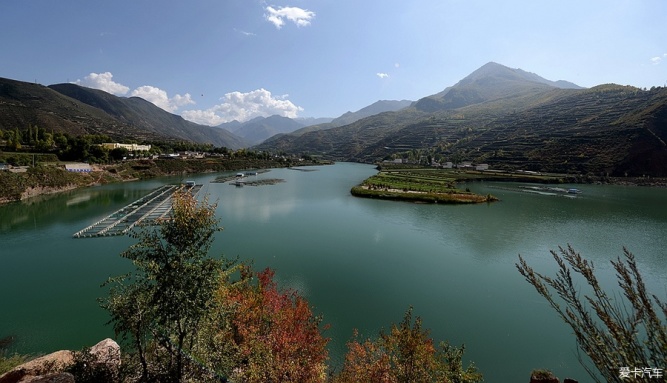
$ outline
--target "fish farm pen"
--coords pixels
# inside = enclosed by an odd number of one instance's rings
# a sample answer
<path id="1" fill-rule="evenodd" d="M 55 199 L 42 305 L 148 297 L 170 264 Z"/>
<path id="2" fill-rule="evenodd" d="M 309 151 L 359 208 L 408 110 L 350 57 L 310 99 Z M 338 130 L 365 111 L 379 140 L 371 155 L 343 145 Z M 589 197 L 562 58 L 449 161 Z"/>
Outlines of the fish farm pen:
<path id="1" fill-rule="evenodd" d="M 95 223 L 73 234 L 73 238 L 85 238 L 124 235 L 137 225 L 149 225 L 154 224 L 162 219 L 168 218 L 172 208 L 172 196 L 176 191 L 185 189 L 196 195 L 203 185 L 186 184 L 188 185 L 165 185 L 152 191 L 151 193 L 118 210 Z"/>

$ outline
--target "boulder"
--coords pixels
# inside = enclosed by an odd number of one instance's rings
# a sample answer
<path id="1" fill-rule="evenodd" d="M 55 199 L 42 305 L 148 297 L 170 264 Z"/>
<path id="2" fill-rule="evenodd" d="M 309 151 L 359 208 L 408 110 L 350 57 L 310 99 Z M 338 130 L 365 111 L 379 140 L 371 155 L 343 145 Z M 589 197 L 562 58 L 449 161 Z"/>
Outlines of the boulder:
<path id="1" fill-rule="evenodd" d="M 49 375 L 32 378 L 28 380 L 24 380 L 21 382 L 30 383 L 75 383 L 75 379 L 73 375 L 69 373 L 59 373 L 55 374 L 49 374 Z"/>
<path id="2" fill-rule="evenodd" d="M 76 365 L 82 364 L 81 361 L 88 361 L 90 364 L 87 368 L 103 368 L 111 374 L 117 373 L 120 367 L 121 361 L 121 352 L 120 347 L 116 342 L 108 338 L 90 348 L 89 355 L 80 356 L 71 351 L 63 350 L 52 353 L 35 359 L 18 366 L 6 373 L 0 376 L 0 383 L 74 383 L 74 376 L 66 371 Z"/>
<path id="3" fill-rule="evenodd" d="M 119 369 L 121 362 L 121 351 L 120 347 L 114 340 L 107 338 L 90 348 L 89 352 L 93 356 L 97 363 L 107 365 L 111 369 Z"/>
<path id="4" fill-rule="evenodd" d="M 530 383 L 560 383 L 559 379 L 549 370 L 534 370 L 531 374 Z"/>
<path id="5" fill-rule="evenodd" d="M 74 363 L 74 355 L 71 351 L 61 350 L 35 359 L 18 366 L 12 370 L 0 376 L 0 383 L 7 383 L 30 382 L 28 379 L 49 374 L 62 372 Z"/>

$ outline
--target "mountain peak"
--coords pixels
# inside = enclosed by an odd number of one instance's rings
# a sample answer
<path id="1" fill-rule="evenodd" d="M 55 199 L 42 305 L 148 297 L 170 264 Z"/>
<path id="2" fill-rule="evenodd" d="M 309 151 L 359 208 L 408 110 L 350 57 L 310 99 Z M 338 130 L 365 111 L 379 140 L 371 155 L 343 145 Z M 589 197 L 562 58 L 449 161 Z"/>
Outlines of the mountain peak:
<path id="1" fill-rule="evenodd" d="M 423 98 L 415 104 L 416 108 L 423 111 L 430 112 L 441 110 L 450 110 L 503 98 L 516 98 L 538 93 L 551 91 L 557 89 L 581 89 L 575 84 L 564 81 L 554 82 L 543 78 L 536 74 L 519 69 L 515 69 L 493 62 L 489 62 L 476 70 L 453 86 L 446 89 L 440 93 Z"/>
<path id="2" fill-rule="evenodd" d="M 556 88 L 567 89 L 581 89 L 583 88 L 573 83 L 562 80 L 554 81 L 548 80 L 534 73 L 523 70 L 519 68 L 511 68 L 495 62 L 489 62 L 473 72 L 456 84 L 464 85 L 470 82 L 482 80 L 486 78 L 491 78 L 502 79 L 506 81 L 528 81 L 548 85 Z"/>

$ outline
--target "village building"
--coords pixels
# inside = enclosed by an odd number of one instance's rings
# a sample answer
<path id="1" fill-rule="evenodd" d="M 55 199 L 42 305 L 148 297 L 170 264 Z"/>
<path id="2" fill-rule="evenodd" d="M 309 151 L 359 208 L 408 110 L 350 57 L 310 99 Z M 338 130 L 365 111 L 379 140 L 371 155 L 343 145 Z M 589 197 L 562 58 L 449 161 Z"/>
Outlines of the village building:
<path id="1" fill-rule="evenodd" d="M 72 164 L 66 164 L 65 167 L 66 170 L 72 172 L 91 172 L 92 168 L 90 164 L 82 163 L 74 163 Z"/>
<path id="2" fill-rule="evenodd" d="M 118 148 L 123 148 L 128 150 L 129 151 L 150 151 L 151 147 L 151 145 L 128 144 L 114 143 L 102 143 L 101 146 L 107 149 L 112 150 Z"/>

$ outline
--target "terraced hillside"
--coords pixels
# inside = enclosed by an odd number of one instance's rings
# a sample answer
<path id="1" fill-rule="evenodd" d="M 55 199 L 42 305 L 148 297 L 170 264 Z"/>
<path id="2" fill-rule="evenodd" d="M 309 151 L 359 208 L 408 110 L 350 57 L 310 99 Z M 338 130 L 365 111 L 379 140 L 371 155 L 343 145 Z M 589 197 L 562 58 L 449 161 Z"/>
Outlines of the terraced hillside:
<path id="1" fill-rule="evenodd" d="M 501 117 L 489 124 L 484 131 L 474 135 L 468 140 L 452 147 L 450 152 L 472 153 L 471 160 L 487 163 L 494 167 L 521 168 L 528 170 L 622 176 L 640 176 L 644 175 L 667 176 L 667 89 L 655 89 L 651 91 L 641 91 L 635 88 L 614 86 L 602 86 L 572 94 L 549 103 L 522 112 Z"/>
<path id="2" fill-rule="evenodd" d="M 537 83 L 523 72 L 517 73 L 500 68 L 500 73 L 494 72 L 496 65 L 487 66 L 470 77 L 475 81 L 464 81 L 438 94 L 421 100 L 411 107 L 400 111 L 368 117 L 353 124 L 324 131 L 304 133 L 301 137 L 279 138 L 265 144 L 267 149 L 275 148 L 292 153 L 319 153 L 338 160 L 373 162 L 394 158 L 424 161 L 428 158 L 442 161 L 486 163 L 497 169 L 516 169 L 589 175 L 632 176 L 667 176 L 667 88 L 658 87 L 647 90 L 611 84 L 587 89 L 560 88 L 543 82 Z M 489 89 L 484 87 L 502 86 L 502 89 Z M 467 98 L 456 98 L 462 94 L 472 95 Z"/>

